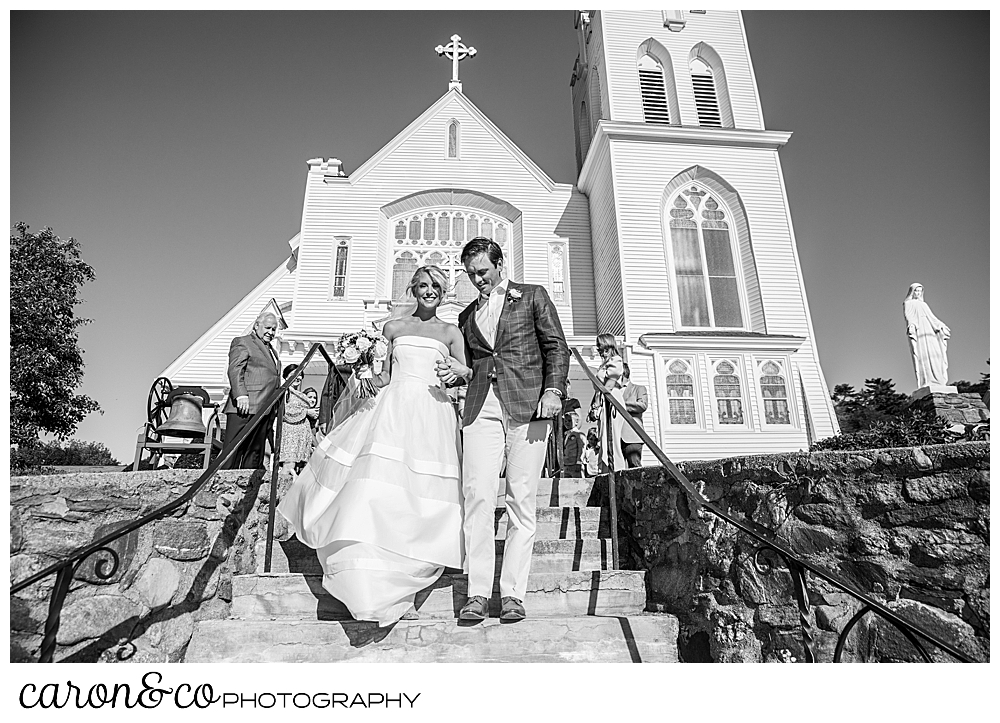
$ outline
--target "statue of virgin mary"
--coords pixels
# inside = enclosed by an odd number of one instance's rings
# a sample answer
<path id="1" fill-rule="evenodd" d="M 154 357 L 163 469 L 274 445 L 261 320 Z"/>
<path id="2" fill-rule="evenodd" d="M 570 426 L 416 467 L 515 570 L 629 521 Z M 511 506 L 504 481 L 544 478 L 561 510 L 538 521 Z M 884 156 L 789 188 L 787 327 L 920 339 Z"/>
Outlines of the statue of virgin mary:
<path id="1" fill-rule="evenodd" d="M 923 298 L 923 286 L 917 282 L 910 286 L 904 301 L 904 315 L 917 382 L 918 389 L 934 385 L 947 385 L 948 380 L 947 342 L 950 337 L 950 329 L 933 314 L 930 308 Z"/>

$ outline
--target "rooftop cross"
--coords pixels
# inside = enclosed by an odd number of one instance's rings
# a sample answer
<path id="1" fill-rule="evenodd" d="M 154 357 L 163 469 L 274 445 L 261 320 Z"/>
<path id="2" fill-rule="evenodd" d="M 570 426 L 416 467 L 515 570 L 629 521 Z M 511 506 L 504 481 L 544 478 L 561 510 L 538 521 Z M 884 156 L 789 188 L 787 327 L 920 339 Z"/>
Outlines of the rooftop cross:
<path id="1" fill-rule="evenodd" d="M 450 37 L 452 42 L 447 45 L 438 45 L 435 49 L 439 55 L 444 55 L 452 60 L 452 78 L 449 84 L 449 89 L 455 89 L 462 92 L 462 86 L 458 77 L 458 67 L 459 61 L 469 57 L 474 57 L 478 51 L 473 47 L 468 47 L 460 42 L 461 38 L 456 34 Z"/>

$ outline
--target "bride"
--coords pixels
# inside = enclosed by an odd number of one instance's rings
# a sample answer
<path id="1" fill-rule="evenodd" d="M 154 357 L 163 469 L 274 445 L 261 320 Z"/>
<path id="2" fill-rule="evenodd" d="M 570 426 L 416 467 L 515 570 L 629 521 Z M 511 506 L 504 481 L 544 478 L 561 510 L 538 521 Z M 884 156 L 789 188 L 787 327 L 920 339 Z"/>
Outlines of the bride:
<path id="1" fill-rule="evenodd" d="M 386 322 L 382 330 L 390 346 L 384 370 L 374 378 L 376 386 L 384 387 L 375 398 L 361 401 L 322 441 L 277 508 L 288 521 L 301 542 L 316 549 L 324 571 L 323 588 L 346 605 L 355 619 L 376 621 L 382 626 L 417 617 L 414 605 L 415 594 L 435 582 L 446 568 L 463 568 L 461 461 L 456 413 L 448 395 L 440 387 L 434 363 L 450 355 L 465 364 L 465 342 L 459 328 L 437 318 L 437 309 L 449 287 L 446 275 L 438 266 L 428 265 L 417 269 L 406 292 L 416 300 L 398 317 Z"/>

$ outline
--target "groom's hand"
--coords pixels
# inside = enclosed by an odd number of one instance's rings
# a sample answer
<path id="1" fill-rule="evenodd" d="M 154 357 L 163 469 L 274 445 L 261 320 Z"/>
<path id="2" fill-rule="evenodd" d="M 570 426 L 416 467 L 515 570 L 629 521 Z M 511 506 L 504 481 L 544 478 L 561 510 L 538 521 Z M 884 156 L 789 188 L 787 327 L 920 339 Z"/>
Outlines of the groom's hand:
<path id="1" fill-rule="evenodd" d="M 536 411 L 536 418 L 541 419 L 553 418 L 562 411 L 562 400 L 558 395 L 551 391 L 546 391 L 539 401 Z"/>
<path id="2" fill-rule="evenodd" d="M 468 371 L 470 370 L 453 357 L 449 357 L 446 359 L 441 359 L 436 362 L 436 372 L 439 379 L 447 384 L 454 384 L 458 379 L 467 377 Z"/>

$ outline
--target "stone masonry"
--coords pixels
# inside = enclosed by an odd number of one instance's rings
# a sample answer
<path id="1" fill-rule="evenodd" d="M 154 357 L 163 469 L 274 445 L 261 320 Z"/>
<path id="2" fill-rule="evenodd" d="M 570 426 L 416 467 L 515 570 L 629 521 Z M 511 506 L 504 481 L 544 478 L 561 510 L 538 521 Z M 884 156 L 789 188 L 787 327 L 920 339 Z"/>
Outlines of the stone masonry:
<path id="1" fill-rule="evenodd" d="M 219 472 L 189 503 L 166 518 L 132 532 L 111 545 L 120 556 L 120 568 L 105 581 L 94 573 L 96 562 L 110 557 L 94 555 L 77 572 L 62 611 L 54 659 L 58 662 L 178 662 L 182 657 L 198 620 L 228 617 L 232 591 L 232 576 L 255 568 L 253 537 L 266 521 L 260 513 L 270 487 L 248 471 Z M 171 470 L 163 471 L 92 473 L 11 478 L 11 582 L 19 581 L 94 540 L 182 495 L 200 474 L 200 470 Z M 11 597 L 11 663 L 38 660 L 50 593 L 55 579 L 53 575 Z"/>
<path id="2" fill-rule="evenodd" d="M 681 464 L 682 470 L 709 500 L 741 517 L 777 531 L 779 538 L 809 561 L 833 573 L 952 643 L 975 659 L 989 660 L 989 444 L 977 442 L 915 448 L 771 455 Z M 776 560 L 770 572 L 766 561 L 754 560 L 755 546 L 749 537 L 708 512 L 693 512 L 680 486 L 666 479 L 662 467 L 625 471 L 617 488 L 624 567 L 645 569 L 650 608 L 675 614 L 681 621 L 680 655 L 686 661 L 745 662 L 803 660 L 801 632 L 789 574 Z M 810 618 L 818 661 L 831 661 L 840 629 L 861 606 L 854 598 L 810 577 Z M 845 659 L 876 661 L 918 660 L 917 653 L 894 628 L 869 613 L 850 636 Z M 947 655 L 930 647 L 935 660 L 952 660 Z"/>
<path id="3" fill-rule="evenodd" d="M 910 402 L 913 408 L 924 411 L 932 411 L 947 424 L 973 425 L 989 419 L 989 410 L 981 395 L 974 393 L 931 393 Z"/>

